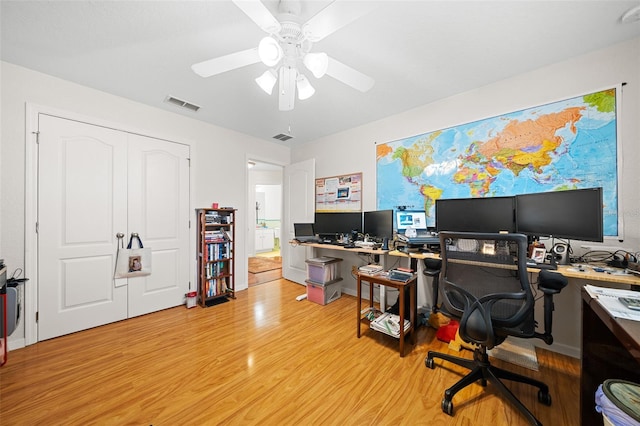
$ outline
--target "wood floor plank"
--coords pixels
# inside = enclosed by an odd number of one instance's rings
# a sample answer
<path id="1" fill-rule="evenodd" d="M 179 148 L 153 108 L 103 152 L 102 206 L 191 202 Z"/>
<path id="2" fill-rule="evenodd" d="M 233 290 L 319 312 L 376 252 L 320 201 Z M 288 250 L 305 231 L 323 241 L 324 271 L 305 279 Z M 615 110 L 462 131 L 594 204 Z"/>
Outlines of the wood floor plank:
<path id="1" fill-rule="evenodd" d="M 526 421 L 511 405 L 494 394 L 491 386 L 472 385 L 454 397 L 454 417 L 444 414 L 440 408 L 443 392 L 465 373 L 461 368 L 439 361 L 433 371 L 424 366 L 427 350 L 433 349 L 457 354 L 435 338 L 435 330 L 424 327 L 419 328 L 415 347 L 407 342 L 409 353 L 403 358 L 399 357 L 397 340 L 368 329 L 357 339 L 354 321 L 355 298 L 347 295 L 325 306 L 294 299 L 304 288 L 281 278 L 237 293 L 237 299 L 213 307 L 188 309 L 179 307 L 64 336 L 10 352 L 7 364 L 0 369 L 0 425 L 64 424 L 69 425 L 106 424 L 170 425 L 181 424 L 202 424 L 445 425 L 526 425 Z M 540 371 L 536 372 L 501 361 L 494 362 L 499 366 L 543 380 L 550 386 L 553 402 L 550 408 L 537 402 L 537 391 L 520 384 L 507 384 L 544 425 L 577 425 L 579 409 L 579 360 L 538 349 Z"/>

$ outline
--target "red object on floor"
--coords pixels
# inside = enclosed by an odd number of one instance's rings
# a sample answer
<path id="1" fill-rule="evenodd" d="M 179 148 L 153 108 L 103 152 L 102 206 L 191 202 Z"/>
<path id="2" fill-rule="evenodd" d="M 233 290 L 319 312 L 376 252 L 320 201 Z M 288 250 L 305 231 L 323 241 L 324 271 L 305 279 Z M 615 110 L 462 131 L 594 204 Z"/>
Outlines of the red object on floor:
<path id="1" fill-rule="evenodd" d="M 436 333 L 437 339 L 446 343 L 448 343 L 455 339 L 456 333 L 458 329 L 459 325 L 458 321 L 452 319 L 448 324 L 440 327 Z"/>

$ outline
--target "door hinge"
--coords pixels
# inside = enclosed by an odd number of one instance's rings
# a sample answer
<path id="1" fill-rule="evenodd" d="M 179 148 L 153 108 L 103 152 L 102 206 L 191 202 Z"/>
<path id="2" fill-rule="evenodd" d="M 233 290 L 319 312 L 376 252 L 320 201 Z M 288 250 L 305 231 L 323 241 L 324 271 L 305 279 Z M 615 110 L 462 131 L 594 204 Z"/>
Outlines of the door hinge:
<path id="1" fill-rule="evenodd" d="M 35 227 L 35 233 L 38 234 L 39 232 L 39 222 L 36 222 Z"/>
<path id="2" fill-rule="evenodd" d="M 36 324 L 39 320 L 39 311 L 37 311 L 35 316 Z"/>
<path id="3" fill-rule="evenodd" d="M 36 144 L 39 144 L 39 138 L 40 132 L 38 131 L 33 132 L 31 133 L 36 135 Z"/>
<path id="4" fill-rule="evenodd" d="M 191 167 L 191 159 L 189 158 L 187 158 L 188 163 L 188 167 Z"/>

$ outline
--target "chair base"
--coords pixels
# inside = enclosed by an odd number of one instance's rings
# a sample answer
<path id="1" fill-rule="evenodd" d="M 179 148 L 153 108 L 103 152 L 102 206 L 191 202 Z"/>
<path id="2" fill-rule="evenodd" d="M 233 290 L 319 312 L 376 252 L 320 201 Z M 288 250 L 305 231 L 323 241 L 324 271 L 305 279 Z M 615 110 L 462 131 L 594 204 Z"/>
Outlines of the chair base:
<path id="1" fill-rule="evenodd" d="M 452 398 L 458 391 L 479 380 L 482 386 L 486 386 L 488 381 L 494 384 L 500 393 L 514 405 L 529 421 L 533 425 L 542 425 L 535 417 L 504 384 L 501 379 L 513 381 L 531 385 L 538 388 L 538 401 L 546 405 L 551 405 L 551 398 L 547 385 L 540 381 L 496 367 L 491 365 L 485 347 L 474 350 L 474 359 L 471 360 L 429 350 L 425 363 L 428 368 L 435 369 L 434 359 L 439 358 L 471 370 L 467 375 L 445 391 L 441 406 L 444 412 L 453 416 L 453 407 Z"/>

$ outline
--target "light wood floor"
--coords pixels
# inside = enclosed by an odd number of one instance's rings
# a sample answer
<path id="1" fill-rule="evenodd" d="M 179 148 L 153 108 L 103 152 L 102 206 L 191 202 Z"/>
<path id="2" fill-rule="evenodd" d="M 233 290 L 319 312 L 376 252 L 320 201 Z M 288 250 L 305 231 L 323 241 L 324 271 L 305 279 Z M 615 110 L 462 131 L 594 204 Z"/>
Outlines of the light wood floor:
<path id="1" fill-rule="evenodd" d="M 259 273 L 248 273 L 248 286 L 250 287 L 272 281 L 278 279 L 282 278 L 282 269 L 271 270 Z M 275 250 L 270 252 L 257 253 L 256 256 L 259 257 L 267 257 L 271 258 L 276 257 L 280 257 L 280 249 Z"/>
<path id="2" fill-rule="evenodd" d="M 447 351 L 447 345 L 436 340 L 434 330 L 425 327 L 419 328 L 416 346 L 403 358 L 399 357 L 396 340 L 367 329 L 361 339 L 356 338 L 355 298 L 345 295 L 326 306 L 295 300 L 295 296 L 304 293 L 304 287 L 285 280 L 276 280 L 238 293 L 236 300 L 211 307 L 187 309 L 183 306 L 43 342 L 9 353 L 7 364 L 0 368 L 0 425 L 85 425 L 92 424 L 175 425 L 179 424 L 306 425 L 522 425 L 527 423 L 512 406 L 493 394 L 491 384 L 484 393 L 480 385 L 473 385 L 454 397 L 454 417 L 444 414 L 440 408 L 443 391 L 461 377 L 462 370 L 438 360 L 435 370 L 425 368 L 424 359 L 429 349 Z M 579 360 L 538 349 L 539 373 L 498 361 L 499 365 L 547 381 L 554 402 L 550 408 L 537 402 L 537 391 L 522 385 L 510 385 L 513 391 L 545 425 L 577 425 L 579 409 Z"/>

